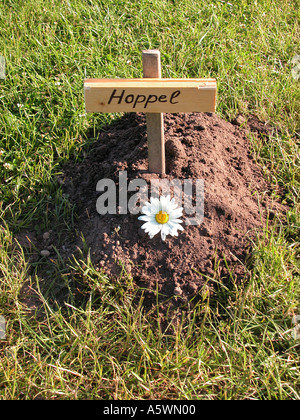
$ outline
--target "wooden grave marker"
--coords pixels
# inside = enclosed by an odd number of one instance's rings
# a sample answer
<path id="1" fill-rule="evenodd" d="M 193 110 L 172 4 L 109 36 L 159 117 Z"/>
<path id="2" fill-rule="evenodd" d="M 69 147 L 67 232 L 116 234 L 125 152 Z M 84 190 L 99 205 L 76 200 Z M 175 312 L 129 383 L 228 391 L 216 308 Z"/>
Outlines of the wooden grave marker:
<path id="1" fill-rule="evenodd" d="M 216 79 L 161 79 L 160 60 L 159 50 L 145 50 L 143 54 L 143 78 L 139 79 L 85 79 L 84 84 L 84 91 L 86 112 L 101 112 L 105 113 L 116 112 L 146 112 L 149 171 L 161 174 L 165 174 L 165 156 L 163 122 L 163 113 L 194 112 L 215 112 L 216 102 Z"/>

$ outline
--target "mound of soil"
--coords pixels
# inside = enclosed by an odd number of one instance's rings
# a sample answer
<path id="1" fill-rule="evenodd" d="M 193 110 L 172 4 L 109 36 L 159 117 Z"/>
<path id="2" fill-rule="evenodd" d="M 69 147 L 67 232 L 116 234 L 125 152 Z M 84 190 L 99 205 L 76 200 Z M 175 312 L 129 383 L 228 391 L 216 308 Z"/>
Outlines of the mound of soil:
<path id="1" fill-rule="evenodd" d="M 186 226 L 177 238 L 168 236 L 164 243 L 157 234 L 152 240 L 140 230 L 142 224 L 137 215 L 99 215 L 96 210 L 96 201 L 100 194 L 96 189 L 97 182 L 104 178 L 113 179 L 118 185 L 119 171 L 127 171 L 128 181 L 141 177 L 148 182 L 159 175 L 148 174 L 146 123 L 144 114 L 128 114 L 102 131 L 85 159 L 79 163 L 69 162 L 63 169 L 64 176 L 60 181 L 69 197 L 75 204 L 78 217 L 76 223 L 77 239 L 75 243 L 62 246 L 58 249 L 64 257 L 69 257 L 76 252 L 76 246 L 82 248 L 82 234 L 91 252 L 93 263 L 113 279 L 125 268 L 137 285 L 147 289 L 146 304 L 155 303 L 155 295 L 157 288 L 163 301 L 168 301 L 167 305 L 176 306 L 191 299 L 205 287 L 213 286 L 215 277 L 224 282 L 229 282 L 228 267 L 236 279 L 243 274 L 243 266 L 251 251 L 251 240 L 262 232 L 268 213 L 275 211 L 268 194 L 268 184 L 264 179 L 260 168 L 251 156 L 247 134 L 248 128 L 239 127 L 245 121 L 226 122 L 215 114 L 199 113 L 184 114 L 164 114 L 164 124 L 166 147 L 167 179 L 203 179 L 205 184 L 204 221 L 198 226 Z M 268 129 L 264 126 L 266 134 Z"/>

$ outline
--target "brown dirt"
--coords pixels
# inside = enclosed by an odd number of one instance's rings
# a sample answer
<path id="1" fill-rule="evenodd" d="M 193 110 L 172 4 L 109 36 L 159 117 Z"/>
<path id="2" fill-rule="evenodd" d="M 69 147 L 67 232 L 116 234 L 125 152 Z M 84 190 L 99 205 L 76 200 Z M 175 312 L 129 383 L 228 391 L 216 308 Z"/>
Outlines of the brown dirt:
<path id="1" fill-rule="evenodd" d="M 146 127 L 144 114 L 128 114 L 100 132 L 99 137 L 83 160 L 66 164 L 58 181 L 74 205 L 78 216 L 73 234 L 65 237 L 61 232 L 51 231 L 39 236 L 26 231 L 16 236 L 21 246 L 34 250 L 30 261 L 37 262 L 41 258 L 54 262 L 58 259 L 56 251 L 65 262 L 84 247 L 82 240 L 83 235 L 95 267 L 103 271 L 113 280 L 124 268 L 132 277 L 134 284 L 146 290 L 144 304 L 148 309 L 157 302 L 157 289 L 162 313 L 171 308 L 177 308 L 204 292 L 213 291 L 217 281 L 227 285 L 243 277 L 247 261 L 251 256 L 252 240 L 262 233 L 267 217 L 273 218 L 275 213 L 283 208 L 270 200 L 270 187 L 264 178 L 261 170 L 251 155 L 247 132 L 251 131 L 259 137 L 266 138 L 272 133 L 272 127 L 259 121 L 253 115 L 247 120 L 240 115 L 231 123 L 223 120 L 215 114 L 193 113 L 188 114 L 164 114 L 164 124 L 166 145 L 167 179 L 203 179 L 205 184 L 204 209 L 204 221 L 198 226 L 186 226 L 177 238 L 168 236 L 164 243 L 157 234 L 152 240 L 139 228 L 142 224 L 137 215 L 99 215 L 96 210 L 96 201 L 100 194 L 96 189 L 97 182 L 104 178 L 112 179 L 118 184 L 119 171 L 127 171 L 128 181 L 141 177 L 148 182 L 159 175 L 148 174 Z M 47 257 L 39 255 L 41 250 L 47 250 Z"/>
<path id="2" fill-rule="evenodd" d="M 192 113 L 188 114 L 165 114 L 164 121 L 166 147 L 167 179 L 203 179 L 205 183 L 205 202 L 203 223 L 199 226 L 187 226 L 177 239 L 169 236 L 164 243 L 158 234 L 152 240 L 139 229 L 142 224 L 135 215 L 99 215 L 96 210 L 96 201 L 100 193 L 95 191 L 97 182 L 104 178 L 113 179 L 117 184 L 119 171 L 126 169 L 129 181 L 138 177 L 148 180 L 158 176 L 147 173 L 147 149 L 145 115 L 141 114 L 127 114 L 115 123 L 104 129 L 84 160 L 79 163 L 69 162 L 63 169 L 64 176 L 60 180 L 71 201 L 75 203 L 78 216 L 76 223 L 77 236 L 75 242 L 57 247 L 64 259 L 76 253 L 76 247 L 83 247 L 81 233 L 90 249 L 93 264 L 113 278 L 121 273 L 122 265 L 132 277 L 135 284 L 147 289 L 145 303 L 148 307 L 155 303 L 155 295 L 158 288 L 161 301 L 167 300 L 169 305 L 176 307 L 194 297 L 205 288 L 213 289 L 214 277 L 228 284 L 229 274 L 225 259 L 232 273 L 231 278 L 237 279 L 244 274 L 244 265 L 251 252 L 251 240 L 262 232 L 267 215 L 280 207 L 271 203 L 268 192 L 269 187 L 250 152 L 247 131 L 252 128 L 241 117 L 230 124 L 214 114 Z M 254 131 L 268 135 L 270 128 L 253 117 Z M 47 242 L 53 243 L 53 235 Z"/>

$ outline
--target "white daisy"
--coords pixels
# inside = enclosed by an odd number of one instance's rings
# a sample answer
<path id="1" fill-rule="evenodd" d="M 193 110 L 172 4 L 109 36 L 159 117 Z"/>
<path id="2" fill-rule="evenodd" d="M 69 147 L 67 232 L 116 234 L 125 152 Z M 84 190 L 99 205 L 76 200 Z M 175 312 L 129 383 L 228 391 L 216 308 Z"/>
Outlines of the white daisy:
<path id="1" fill-rule="evenodd" d="M 161 232 L 161 237 L 163 241 L 165 240 L 167 235 L 178 236 L 178 230 L 183 230 L 183 227 L 181 225 L 182 221 L 178 218 L 182 216 L 183 208 L 181 207 L 177 207 L 174 197 L 171 201 L 169 194 L 167 197 L 161 196 L 160 199 L 151 197 L 150 202 L 147 202 L 143 208 L 142 206 L 142 211 L 144 214 L 137 219 L 147 222 L 140 227 L 148 233 L 151 239 L 158 233 Z"/>

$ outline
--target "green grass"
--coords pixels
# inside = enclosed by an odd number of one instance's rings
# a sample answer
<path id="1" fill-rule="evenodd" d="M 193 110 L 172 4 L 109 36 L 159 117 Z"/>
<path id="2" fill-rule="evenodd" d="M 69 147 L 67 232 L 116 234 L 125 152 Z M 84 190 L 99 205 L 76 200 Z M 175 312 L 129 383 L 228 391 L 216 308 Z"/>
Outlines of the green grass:
<path id="1" fill-rule="evenodd" d="M 0 399 L 82 399 L 86 398 L 121 399 L 300 399 L 299 343 L 294 334 L 293 315 L 300 315 L 299 160 L 299 82 L 292 77 L 292 60 L 299 52 L 299 1 L 213 1 L 169 0 L 39 1 L 34 2 L 11 0 L 0 4 L 0 54 L 6 58 L 6 80 L 0 80 L 0 314 L 7 320 L 5 341 L 0 339 Z M 92 266 L 87 253 L 69 266 L 61 258 L 56 265 L 42 259 L 33 267 L 13 237 L 23 229 L 34 229 L 38 232 L 59 228 L 63 234 L 72 232 L 74 210 L 55 179 L 62 165 L 70 159 L 80 159 L 102 126 L 110 122 L 113 115 L 84 115 L 83 82 L 84 77 L 133 78 L 142 76 L 141 50 L 150 48 L 160 48 L 163 77 L 215 77 L 218 82 L 218 114 L 228 120 L 240 113 L 246 116 L 252 114 L 278 128 L 267 143 L 250 138 L 258 160 L 274 188 L 284 188 L 281 197 L 290 207 L 285 219 L 276 219 L 255 244 L 247 279 L 229 290 L 220 284 L 216 296 L 210 297 L 204 293 L 200 302 L 177 323 L 171 317 L 168 332 L 162 330 L 156 315 L 142 312 L 143 292 L 135 289 L 126 273 L 114 284 Z M 54 302 L 63 289 L 67 292 L 66 306 Z M 38 311 L 28 310 L 25 289 L 31 301 L 38 302 Z M 45 285 L 42 273 L 53 280 Z"/>

